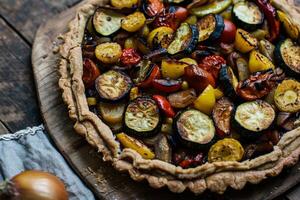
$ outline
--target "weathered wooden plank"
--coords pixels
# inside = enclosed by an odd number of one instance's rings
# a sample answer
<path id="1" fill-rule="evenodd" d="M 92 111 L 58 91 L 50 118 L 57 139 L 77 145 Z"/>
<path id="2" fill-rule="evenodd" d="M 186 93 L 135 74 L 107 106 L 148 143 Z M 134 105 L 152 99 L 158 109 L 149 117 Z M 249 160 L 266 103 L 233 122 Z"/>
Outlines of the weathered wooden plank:
<path id="1" fill-rule="evenodd" d="M 35 89 L 30 60 L 30 47 L 0 18 L 0 94 L 0 120 L 6 124 L 10 131 L 14 132 L 27 126 L 37 125 L 41 123 L 41 119 L 36 96 Z"/>
<path id="2" fill-rule="evenodd" d="M 100 156 L 82 139 L 77 135 L 72 128 L 72 124 L 68 117 L 66 107 L 62 102 L 57 86 L 58 76 L 56 70 L 57 56 L 51 53 L 52 41 L 55 40 L 55 35 L 65 31 L 66 22 L 73 16 L 72 9 L 67 11 L 49 21 L 40 28 L 38 32 L 33 51 L 33 65 L 35 77 L 37 85 L 41 109 L 47 128 L 50 134 L 60 150 L 75 170 L 90 187 L 98 197 L 105 199 L 162 199 L 166 200 L 177 199 L 230 199 L 234 200 L 245 199 L 249 199 L 262 200 L 271 199 L 281 194 L 297 183 L 299 176 L 298 167 L 287 170 L 277 177 L 271 178 L 258 185 L 247 185 L 247 187 L 240 191 L 229 190 L 222 196 L 207 192 L 200 196 L 196 196 L 188 192 L 181 194 L 174 194 L 170 192 L 165 188 L 157 190 L 149 187 L 146 182 L 139 183 L 132 180 L 127 174 L 123 174 L 113 169 L 110 164 L 103 162 Z"/>
<path id="3" fill-rule="evenodd" d="M 290 192 L 285 195 L 286 196 L 288 200 L 299 200 L 300 198 L 300 186 L 293 188 Z"/>
<path id="4" fill-rule="evenodd" d="M 24 36 L 29 43 L 32 43 L 35 33 L 39 25 L 44 22 L 52 16 L 73 5 L 81 0 L 0 0 L 0 13 L 2 17 L 6 19 L 6 21 L 10 23 L 16 30 Z"/>

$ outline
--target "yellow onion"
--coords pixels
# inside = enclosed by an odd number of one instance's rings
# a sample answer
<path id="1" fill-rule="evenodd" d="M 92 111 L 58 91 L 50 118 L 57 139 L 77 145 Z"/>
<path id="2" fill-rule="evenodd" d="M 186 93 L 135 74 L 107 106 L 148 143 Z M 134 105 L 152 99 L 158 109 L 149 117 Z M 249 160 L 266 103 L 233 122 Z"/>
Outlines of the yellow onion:
<path id="1" fill-rule="evenodd" d="M 29 170 L 30 171 L 25 171 L 17 175 L 10 180 L 0 183 L 0 199 L 24 200 L 67 200 L 68 196 L 67 192 L 63 183 L 60 179 L 53 175 L 49 173 L 39 171 Z"/>

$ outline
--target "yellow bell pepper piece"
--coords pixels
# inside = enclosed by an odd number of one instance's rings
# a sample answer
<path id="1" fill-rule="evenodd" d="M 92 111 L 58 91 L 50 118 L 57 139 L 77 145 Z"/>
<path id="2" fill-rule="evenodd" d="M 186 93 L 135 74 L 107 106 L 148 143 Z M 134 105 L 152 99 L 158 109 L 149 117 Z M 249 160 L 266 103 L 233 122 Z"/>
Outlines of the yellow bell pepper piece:
<path id="1" fill-rule="evenodd" d="M 144 144 L 140 141 L 132 137 L 131 137 L 124 133 L 120 133 L 116 135 L 117 138 L 120 142 L 125 148 L 129 148 L 134 150 L 142 156 L 143 158 L 148 159 L 153 159 L 155 156 L 155 154 Z"/>
<path id="2" fill-rule="evenodd" d="M 252 51 L 251 51 L 249 59 L 249 65 L 248 63 L 249 69 L 249 70 L 251 73 L 259 71 L 263 71 L 269 69 L 274 69 L 275 67 L 271 61 L 266 57 L 262 54 L 255 50 L 254 50 Z"/>
<path id="3" fill-rule="evenodd" d="M 284 28 L 286 32 L 291 38 L 295 40 L 298 39 L 299 33 L 299 31 L 296 25 L 292 23 L 290 19 L 284 12 L 277 10 L 277 15 L 279 19 L 279 20 L 283 25 Z"/>
<path id="4" fill-rule="evenodd" d="M 216 99 L 219 99 L 224 96 L 223 92 L 218 88 L 214 89 L 214 94 Z"/>
<path id="5" fill-rule="evenodd" d="M 166 60 L 162 60 L 161 67 L 162 76 L 165 78 L 176 79 L 180 77 L 184 74 L 184 68 L 188 66 L 189 65 L 183 62 L 177 61 L 178 60 L 164 59 Z"/>
<path id="6" fill-rule="evenodd" d="M 210 115 L 212 111 L 216 101 L 215 92 L 214 88 L 210 85 L 208 85 L 205 89 L 194 102 L 194 107 L 200 111 L 208 115 Z"/>
<path id="7" fill-rule="evenodd" d="M 178 61 L 180 61 L 190 65 L 198 65 L 197 61 L 194 59 L 190 58 L 186 57 L 188 58 L 183 58 Z"/>
<path id="8" fill-rule="evenodd" d="M 242 53 L 246 53 L 251 51 L 252 50 L 257 47 L 258 43 L 257 39 L 251 35 L 251 34 L 246 31 L 242 29 L 237 29 L 235 37 L 235 41 L 234 44 L 236 49 Z"/>

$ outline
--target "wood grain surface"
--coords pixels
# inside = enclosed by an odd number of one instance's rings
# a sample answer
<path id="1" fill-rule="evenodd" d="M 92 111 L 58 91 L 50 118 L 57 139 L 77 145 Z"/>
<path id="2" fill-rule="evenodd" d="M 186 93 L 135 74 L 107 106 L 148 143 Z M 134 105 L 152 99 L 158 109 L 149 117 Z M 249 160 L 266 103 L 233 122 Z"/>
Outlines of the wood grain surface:
<path id="1" fill-rule="evenodd" d="M 57 83 L 58 79 L 57 68 L 58 56 L 52 53 L 53 45 L 58 42 L 55 36 L 66 31 L 66 24 L 74 15 L 74 7 L 53 18 L 39 28 L 33 47 L 33 53 L 32 58 L 33 68 L 41 111 L 47 130 L 58 147 L 73 168 L 89 186 L 100 199 L 162 199 L 166 200 L 171 199 L 187 199 L 191 200 L 196 199 L 225 199 L 266 200 L 275 198 L 289 189 L 300 181 L 300 164 L 283 172 L 277 177 L 268 179 L 257 185 L 249 185 L 241 191 L 228 190 L 223 196 L 218 195 L 207 192 L 200 196 L 196 196 L 188 192 L 181 194 L 174 194 L 165 189 L 156 190 L 151 188 L 144 182 L 139 183 L 134 181 L 126 174 L 122 174 L 111 167 L 109 163 L 104 163 L 101 158 L 101 155 L 97 154 L 94 149 L 88 146 L 86 142 L 73 131 L 72 127 L 73 123 L 69 120 L 66 107 L 63 103 L 61 97 L 61 92 L 59 91 Z"/>

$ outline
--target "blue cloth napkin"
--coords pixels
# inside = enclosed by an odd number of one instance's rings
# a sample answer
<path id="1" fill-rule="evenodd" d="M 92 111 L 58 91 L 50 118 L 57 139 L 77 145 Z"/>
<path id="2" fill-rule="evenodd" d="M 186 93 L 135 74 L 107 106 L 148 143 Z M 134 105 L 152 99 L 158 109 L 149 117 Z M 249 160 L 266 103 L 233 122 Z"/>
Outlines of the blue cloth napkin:
<path id="1" fill-rule="evenodd" d="M 11 178 L 22 171 L 31 169 L 40 170 L 52 173 L 58 177 L 64 182 L 69 195 L 69 200 L 93 200 L 95 199 L 91 191 L 85 186 L 68 165 L 62 156 L 53 146 L 47 138 L 43 125 L 25 129 L 12 134 L 0 135 L 0 181 Z"/>

